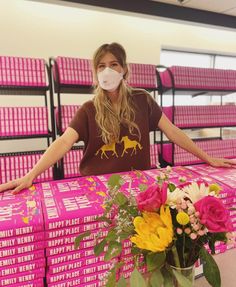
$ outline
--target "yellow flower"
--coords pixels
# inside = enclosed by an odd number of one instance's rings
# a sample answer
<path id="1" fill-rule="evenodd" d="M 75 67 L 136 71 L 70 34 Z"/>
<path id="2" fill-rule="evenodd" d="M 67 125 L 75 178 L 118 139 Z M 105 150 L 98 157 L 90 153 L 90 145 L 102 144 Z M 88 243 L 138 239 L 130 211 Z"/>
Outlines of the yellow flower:
<path id="1" fill-rule="evenodd" d="M 99 192 L 96 192 L 96 194 L 101 195 L 99 196 L 106 197 L 107 196 L 105 192 L 101 191 L 97 191 Z"/>
<path id="2" fill-rule="evenodd" d="M 29 187 L 30 192 L 31 191 L 35 191 L 36 189 L 34 185 L 30 186 L 32 187 Z"/>
<path id="3" fill-rule="evenodd" d="M 212 192 L 213 192 L 217 195 L 219 195 L 219 194 L 222 189 L 217 183 L 213 183 L 215 184 L 210 184 L 209 187 L 209 193 Z"/>
<path id="4" fill-rule="evenodd" d="M 176 217 L 177 222 L 182 225 L 185 225 L 189 223 L 190 219 L 189 220 L 189 215 L 186 213 L 182 211 L 178 213 Z"/>
<path id="5" fill-rule="evenodd" d="M 170 211 L 168 207 L 161 206 L 160 210 L 160 214 L 152 212 L 144 212 L 143 217 L 139 216 L 135 218 L 133 223 L 135 228 L 136 234 L 129 239 L 139 248 L 149 250 L 153 252 L 160 252 L 166 249 L 173 240 L 173 234 L 172 221 Z"/>

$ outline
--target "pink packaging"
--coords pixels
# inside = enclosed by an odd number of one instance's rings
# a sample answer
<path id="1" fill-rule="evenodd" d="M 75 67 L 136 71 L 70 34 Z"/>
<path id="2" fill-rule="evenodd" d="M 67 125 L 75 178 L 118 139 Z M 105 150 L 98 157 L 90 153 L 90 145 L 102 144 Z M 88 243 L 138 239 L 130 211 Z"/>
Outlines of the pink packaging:
<path id="1" fill-rule="evenodd" d="M 29 200 L 25 200 L 22 198 L 18 198 L 20 199 L 0 201 L 0 238 L 23 235 L 29 233 L 43 231 L 44 228 L 43 223 L 43 219 L 41 206 L 40 201 L 35 199 Z"/>
<path id="2" fill-rule="evenodd" d="M 25 253 L 33 252 L 37 251 L 41 249 L 44 249 L 45 245 L 45 243 L 44 241 L 40 242 L 41 241 L 29 244 L 25 244 L 12 247 L 6 248 L 4 248 L 0 249 L 0 258 L 2 257 L 15 256 L 20 254 L 22 255 Z"/>
<path id="3" fill-rule="evenodd" d="M 21 255 L 14 256 L 2 257 L 0 259 L 0 268 L 3 267 L 18 264 L 25 263 L 30 261 L 34 261 L 40 258 L 44 258 L 44 249 L 42 249 L 37 251 L 29 253 L 25 253 Z"/>
<path id="4" fill-rule="evenodd" d="M 30 282 L 37 279 L 42 278 L 44 277 L 45 273 L 45 268 L 39 268 L 39 269 L 32 272 L 24 272 L 19 275 L 8 276 L 4 276 L 4 278 L 0 278 L 0 287 L 6 286 L 11 287 L 18 283 L 20 284 L 24 284 L 26 282 Z"/>
<path id="5" fill-rule="evenodd" d="M 23 272 L 32 272 L 42 267 L 45 267 L 45 258 L 42 258 L 31 262 L 14 265 L 5 267 L 0 267 L 0 276 L 4 276 L 2 277 L 9 276 L 19 274 Z"/>
<path id="6" fill-rule="evenodd" d="M 39 241 L 43 241 L 44 239 L 44 232 L 35 232 L 35 233 L 23 235 L 24 236 L 8 237 L 3 239 L 2 237 L 0 240 L 0 249 L 2 248 L 11 247 L 17 245 L 25 244 Z"/>

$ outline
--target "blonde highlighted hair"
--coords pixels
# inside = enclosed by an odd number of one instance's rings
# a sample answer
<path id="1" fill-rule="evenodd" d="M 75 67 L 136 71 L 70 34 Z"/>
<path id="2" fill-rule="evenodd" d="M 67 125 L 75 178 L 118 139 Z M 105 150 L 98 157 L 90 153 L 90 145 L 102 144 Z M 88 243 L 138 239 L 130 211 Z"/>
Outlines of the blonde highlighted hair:
<path id="1" fill-rule="evenodd" d="M 128 68 L 126 60 L 126 53 L 124 49 L 120 44 L 116 43 L 109 44 L 105 44 L 98 48 L 94 54 L 93 59 L 93 71 L 95 83 L 95 92 L 94 103 L 96 111 L 95 119 L 100 129 L 102 139 L 105 144 L 111 144 L 109 143 L 119 142 L 120 138 L 120 129 L 122 125 L 128 128 L 129 132 L 133 135 L 137 136 L 140 140 L 141 136 L 139 128 L 135 122 L 135 107 L 132 99 L 132 95 L 134 91 L 131 87 L 127 85 L 126 81 L 128 77 Z M 118 106 L 117 110 L 114 110 L 112 103 L 109 97 L 106 92 L 97 84 L 97 69 L 99 64 L 101 60 L 108 52 L 114 55 L 119 63 L 125 71 L 123 78 L 118 88 Z"/>

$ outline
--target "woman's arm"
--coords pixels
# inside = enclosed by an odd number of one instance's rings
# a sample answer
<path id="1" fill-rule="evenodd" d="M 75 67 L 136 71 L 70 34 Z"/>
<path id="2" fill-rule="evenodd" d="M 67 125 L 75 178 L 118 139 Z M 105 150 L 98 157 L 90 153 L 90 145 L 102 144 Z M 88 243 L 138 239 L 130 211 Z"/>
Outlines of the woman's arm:
<path id="1" fill-rule="evenodd" d="M 236 162 L 232 160 L 228 159 L 220 158 L 214 158 L 210 156 L 196 145 L 184 132 L 173 124 L 171 122 L 165 115 L 164 112 L 158 124 L 158 128 L 164 132 L 168 139 L 182 148 L 187 151 L 191 153 L 203 161 L 208 163 L 213 166 L 218 167 L 230 167 L 234 164 L 236 164 Z"/>
<path id="2" fill-rule="evenodd" d="M 62 136 L 55 140 L 47 149 L 40 159 L 32 169 L 24 176 L 18 179 L 10 181 L 10 182 L 0 185 L 0 192 L 10 189 L 14 189 L 13 192 L 14 194 L 17 193 L 24 188 L 27 188 L 31 186 L 34 179 L 63 157 L 71 148 L 75 142 L 79 139 L 78 133 L 73 129 L 69 127 L 65 131 Z"/>

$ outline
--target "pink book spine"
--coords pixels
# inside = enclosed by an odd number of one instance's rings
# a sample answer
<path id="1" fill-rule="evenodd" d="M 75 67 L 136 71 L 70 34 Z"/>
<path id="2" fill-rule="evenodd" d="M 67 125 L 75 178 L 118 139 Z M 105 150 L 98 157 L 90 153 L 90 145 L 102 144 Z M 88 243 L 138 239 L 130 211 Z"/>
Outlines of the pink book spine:
<path id="1" fill-rule="evenodd" d="M 21 255 L 25 253 L 33 252 L 37 251 L 41 249 L 44 249 L 44 242 L 38 242 L 34 243 L 25 245 L 21 245 L 13 247 L 8 248 L 4 248 L 0 249 L 0 258 L 3 257 L 12 256 L 21 254 Z"/>
<path id="2" fill-rule="evenodd" d="M 112 263 L 97 263 L 99 264 L 94 264 L 90 266 L 86 266 L 75 270 L 73 272 L 73 270 L 69 272 L 62 272 L 58 274 L 53 275 L 47 274 L 47 283 L 51 283 L 56 282 L 60 280 L 65 280 L 76 277 L 87 278 L 87 276 L 88 276 L 100 273 L 100 272 L 104 272 L 110 269 L 112 265 Z M 83 281 L 82 279 L 82 281 L 81 284 Z"/>
<path id="3" fill-rule="evenodd" d="M 40 267 L 45 267 L 45 258 L 42 258 L 28 263 L 16 264 L 18 265 L 4 267 L 0 267 L 0 276 L 8 276 L 15 275 L 19 273 L 26 272 L 34 271 L 37 269 L 42 268 Z"/>
<path id="4" fill-rule="evenodd" d="M 68 271 L 76 269 L 81 268 L 84 266 L 93 265 L 91 264 L 105 263 L 104 261 L 104 257 L 105 255 L 96 256 L 94 255 L 95 256 L 85 257 L 84 257 L 78 260 L 75 260 L 60 264 L 49 266 L 48 270 L 48 274 L 54 274 Z"/>
<path id="5" fill-rule="evenodd" d="M 87 283 L 81 283 L 81 279 L 79 278 L 72 279 L 70 280 L 62 281 L 54 283 L 48 285 L 48 287 L 66 287 L 71 286 L 88 287 L 104 287 L 104 281 L 102 280 L 105 274 L 103 273 L 99 274 L 95 274 L 95 280 L 93 276 L 91 281 L 90 278 L 87 278 Z M 86 279 L 82 280 L 85 281 L 85 280 Z"/>
<path id="6" fill-rule="evenodd" d="M 0 136 L 5 136 L 5 109 L 4 107 L 0 107 Z"/>
<path id="7" fill-rule="evenodd" d="M 84 224 L 72 226 L 70 227 L 61 229 L 57 229 L 45 231 L 45 239 L 51 239 L 57 237 L 66 236 L 74 234 L 78 234 L 89 230 L 96 230 L 99 228 L 105 227 L 103 222 L 92 222 L 90 223 Z"/>
<path id="8" fill-rule="evenodd" d="M 75 251 L 74 247 L 74 243 L 71 244 L 58 246 L 56 247 L 47 247 L 46 250 L 47 256 L 54 255 L 67 252 Z M 92 248 L 97 245 L 97 240 L 91 240 L 87 241 L 82 241 L 80 244 L 80 248 L 83 249 Z"/>
<path id="9" fill-rule="evenodd" d="M 14 284 L 14 287 L 44 287 L 45 285 L 44 286 L 44 282 L 43 278 L 38 278 L 40 279 L 33 280 L 29 282 L 22 283 L 16 284 Z"/>
<path id="10" fill-rule="evenodd" d="M 41 258 L 44 258 L 44 250 L 43 249 L 33 252 L 27 253 L 20 255 L 6 257 L 2 257 L 0 260 L 0 267 L 4 267 L 17 264 L 25 263 L 30 261 L 34 261 Z"/>
<path id="11" fill-rule="evenodd" d="M 44 232 L 37 232 L 33 233 L 21 236 L 11 237 L 6 238 L 2 239 L 0 239 L 0 248 L 4 248 L 13 246 L 18 245 L 30 243 L 38 241 L 43 241 L 44 239 Z"/>
<path id="12" fill-rule="evenodd" d="M 70 244 L 74 243 L 75 239 L 77 235 L 76 234 L 72 234 L 72 235 L 60 237 L 55 238 L 51 239 L 46 242 L 46 247 L 54 247 L 62 245 Z M 90 235 L 85 237 L 81 242 L 82 243 L 85 241 L 91 241 L 96 239 L 97 234 L 99 230 L 93 232 L 92 231 Z M 108 231 L 109 230 L 103 230 L 100 235 L 105 237 L 107 235 Z"/>
<path id="13" fill-rule="evenodd" d="M 93 248 L 90 248 L 86 249 L 82 249 L 76 250 L 72 252 L 62 253 L 58 253 L 55 255 L 49 255 L 47 258 L 47 262 L 49 266 L 51 265 L 55 265 L 63 263 L 66 263 L 67 261 L 78 260 L 84 257 L 87 257 L 94 256 L 94 250 Z"/>
<path id="14" fill-rule="evenodd" d="M 46 256 L 52 256 L 64 253 L 71 252 L 75 252 L 74 244 L 67 244 L 69 245 L 60 246 L 56 247 L 46 248 Z M 85 253 L 89 250 L 93 249 L 97 242 L 96 240 L 91 240 L 93 241 L 86 241 L 81 243 L 80 246 L 80 251 L 82 252 L 83 249 L 86 249 Z M 90 252 L 89 253 L 90 255 Z"/>
<path id="15" fill-rule="evenodd" d="M 16 286 L 14 285 L 20 283 L 24 284 L 26 282 L 38 279 L 44 277 L 45 272 L 45 268 L 39 268 L 38 270 L 32 273 L 27 272 L 23 272 L 19 275 L 8 276 L 4 276 L 4 278 L 0 278 L 0 287 L 5 286 L 9 287 Z"/>

